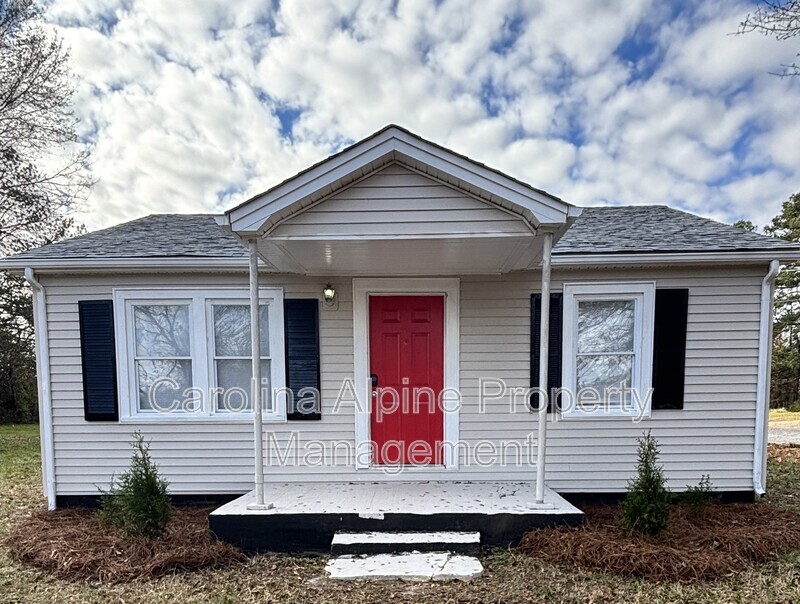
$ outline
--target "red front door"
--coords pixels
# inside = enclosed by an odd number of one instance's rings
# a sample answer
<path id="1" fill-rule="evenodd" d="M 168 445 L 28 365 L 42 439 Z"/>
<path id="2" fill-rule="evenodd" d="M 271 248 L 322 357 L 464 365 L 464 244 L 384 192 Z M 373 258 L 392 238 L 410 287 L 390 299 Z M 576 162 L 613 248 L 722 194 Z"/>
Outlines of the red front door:
<path id="1" fill-rule="evenodd" d="M 369 338 L 370 370 L 372 381 L 371 437 L 374 449 L 374 462 L 378 464 L 428 465 L 442 463 L 442 445 L 444 429 L 444 415 L 439 401 L 444 379 L 444 297 L 432 296 L 371 296 L 369 300 Z"/>

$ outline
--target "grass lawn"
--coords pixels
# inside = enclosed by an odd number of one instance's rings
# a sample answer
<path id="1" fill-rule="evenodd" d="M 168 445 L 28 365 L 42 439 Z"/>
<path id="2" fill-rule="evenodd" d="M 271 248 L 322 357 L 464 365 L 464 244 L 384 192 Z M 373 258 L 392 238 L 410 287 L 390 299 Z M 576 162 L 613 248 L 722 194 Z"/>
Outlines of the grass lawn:
<path id="1" fill-rule="evenodd" d="M 789 411 L 785 409 L 771 409 L 769 413 L 769 420 L 770 424 L 777 423 L 796 423 L 800 424 L 800 412 L 796 411 Z"/>
<path id="2" fill-rule="evenodd" d="M 790 554 L 779 561 L 719 581 L 699 584 L 661 583 L 626 579 L 556 567 L 535 558 L 506 552 L 484 555 L 483 562 L 487 570 L 483 577 L 471 583 L 332 583 L 321 580 L 325 559 L 281 556 L 260 556 L 232 569 L 187 573 L 159 579 L 112 586 L 61 581 L 21 566 L 12 560 L 6 550 L 0 546 L 0 602 L 140 602 L 144 603 L 167 602 L 229 603 L 242 602 L 338 602 L 352 604 L 363 602 L 570 602 L 671 603 L 699 602 L 786 603 L 800 601 L 800 556 Z M 38 428 L 34 426 L 0 426 L 0 538 L 15 518 L 43 505 L 39 461 Z M 770 497 L 774 503 L 800 510 L 800 502 L 796 495 L 800 486 L 800 448 L 770 447 Z"/>

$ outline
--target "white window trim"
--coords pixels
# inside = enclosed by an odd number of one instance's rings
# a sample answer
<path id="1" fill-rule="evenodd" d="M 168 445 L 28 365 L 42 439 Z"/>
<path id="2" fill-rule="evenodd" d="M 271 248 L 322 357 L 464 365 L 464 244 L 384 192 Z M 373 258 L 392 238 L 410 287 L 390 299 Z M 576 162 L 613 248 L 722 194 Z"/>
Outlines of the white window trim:
<path id="1" fill-rule="evenodd" d="M 214 413 L 215 399 L 210 396 L 214 383 L 213 357 L 211 347 L 213 325 L 210 321 L 210 303 L 229 303 L 249 305 L 249 294 L 246 289 L 182 288 L 115 288 L 113 292 L 118 384 L 121 423 L 187 423 L 204 422 L 253 423 L 253 412 Z M 138 395 L 134 359 L 135 346 L 132 315 L 134 304 L 177 304 L 190 303 L 190 344 L 193 386 L 204 390 L 204 407 L 201 411 L 189 413 L 178 412 L 170 413 L 147 412 L 138 410 Z M 270 385 L 274 393 L 285 388 L 283 288 L 259 288 L 261 303 L 270 305 L 269 321 L 271 365 Z M 264 421 L 286 422 L 286 396 L 273 396 L 273 409 L 263 414 Z"/>
<path id="2" fill-rule="evenodd" d="M 369 367 L 369 305 L 368 300 L 370 295 L 406 294 L 441 295 L 445 296 L 444 371 L 444 389 L 460 391 L 459 365 L 460 359 L 459 312 L 460 282 L 459 278 L 353 278 L 354 357 L 355 394 L 357 398 L 355 413 L 355 434 L 356 456 L 355 465 L 358 470 L 384 472 L 381 468 L 364 462 L 369 457 L 371 398 L 368 385 Z M 459 405 L 454 409 L 444 409 L 444 442 L 457 443 L 459 438 Z M 424 466 L 404 468 L 404 472 L 430 472 L 438 469 L 458 470 L 458 459 L 454 452 L 455 447 L 445 446 L 444 466 Z"/>
<path id="3" fill-rule="evenodd" d="M 654 314 L 655 306 L 655 281 L 629 281 L 623 282 L 589 283 L 568 283 L 564 285 L 563 300 L 563 365 L 562 380 L 563 388 L 577 394 L 577 338 L 578 302 L 586 300 L 635 300 L 634 341 L 634 358 L 632 388 L 636 388 L 644 397 L 652 385 Z M 596 412 L 578 409 L 576 405 L 569 405 L 560 414 L 565 418 L 576 418 L 649 417 L 651 412 L 651 401 L 648 397 L 645 408 L 634 412 L 621 409 Z"/>

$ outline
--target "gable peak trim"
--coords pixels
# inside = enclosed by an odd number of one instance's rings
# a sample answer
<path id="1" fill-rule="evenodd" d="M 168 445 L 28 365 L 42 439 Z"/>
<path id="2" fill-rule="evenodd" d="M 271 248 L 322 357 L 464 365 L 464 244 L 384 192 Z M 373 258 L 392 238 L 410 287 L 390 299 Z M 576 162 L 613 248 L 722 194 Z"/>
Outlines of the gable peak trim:
<path id="1" fill-rule="evenodd" d="M 243 235 L 261 233 L 271 217 L 294 204 L 308 199 L 323 191 L 343 179 L 349 184 L 353 179 L 346 180 L 354 173 L 367 169 L 371 172 L 376 168 L 404 158 L 406 166 L 411 162 L 430 167 L 434 171 L 452 175 L 456 179 L 520 208 L 522 213 L 535 229 L 541 224 L 552 226 L 565 226 L 580 214 L 580 210 L 557 197 L 426 139 L 396 125 L 392 124 L 350 146 L 226 212 L 233 231 Z"/>

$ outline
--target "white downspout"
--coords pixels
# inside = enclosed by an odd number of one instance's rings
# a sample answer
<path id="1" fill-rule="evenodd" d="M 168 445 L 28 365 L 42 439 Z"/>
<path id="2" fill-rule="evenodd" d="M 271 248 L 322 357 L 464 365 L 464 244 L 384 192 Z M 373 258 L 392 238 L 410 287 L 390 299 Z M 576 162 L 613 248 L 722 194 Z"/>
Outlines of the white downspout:
<path id="1" fill-rule="evenodd" d="M 263 510 L 272 508 L 272 504 L 265 504 L 264 483 L 264 472 L 262 404 L 261 364 L 260 355 L 259 285 L 257 240 L 252 238 L 249 242 L 249 278 L 250 300 L 251 340 L 252 375 L 252 383 L 251 388 L 253 408 L 255 487 L 255 501 L 248 505 L 248 509 Z"/>
<path id="2" fill-rule="evenodd" d="M 768 426 L 773 329 L 773 313 L 775 282 L 780 269 L 780 264 L 778 260 L 773 260 L 770 264 L 769 269 L 762 282 L 760 314 L 760 333 L 758 368 L 756 421 L 753 469 L 753 489 L 759 497 L 765 494 Z"/>
<path id="3" fill-rule="evenodd" d="M 36 278 L 31 268 L 25 268 L 24 273 L 25 280 L 30 284 L 33 292 L 32 300 L 33 304 L 37 378 L 37 384 L 39 408 L 40 436 L 40 444 L 44 495 L 46 496 L 48 509 L 52 510 L 56 508 L 56 493 L 55 464 L 53 441 L 52 410 L 50 368 L 49 343 L 47 323 L 46 294 L 44 288 Z"/>
<path id="4" fill-rule="evenodd" d="M 549 329 L 550 288 L 551 274 L 551 255 L 553 244 L 553 234 L 549 232 L 544 232 L 541 283 L 539 367 L 539 396 L 537 450 L 537 460 L 535 504 L 544 504 L 546 446 L 547 414 L 548 401 Z"/>

